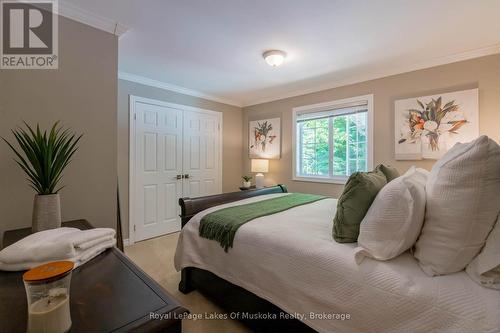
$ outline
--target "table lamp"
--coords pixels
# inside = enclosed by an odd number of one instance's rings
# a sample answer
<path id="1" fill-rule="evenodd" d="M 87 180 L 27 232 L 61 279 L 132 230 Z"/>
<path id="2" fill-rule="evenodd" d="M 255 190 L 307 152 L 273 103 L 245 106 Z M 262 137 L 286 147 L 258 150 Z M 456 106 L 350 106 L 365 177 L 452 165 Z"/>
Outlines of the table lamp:
<path id="1" fill-rule="evenodd" d="M 252 159 L 251 162 L 251 172 L 256 172 L 255 179 L 256 188 L 263 188 L 264 186 L 264 175 L 261 173 L 265 173 L 268 172 L 269 166 L 269 161 L 265 159 Z"/>

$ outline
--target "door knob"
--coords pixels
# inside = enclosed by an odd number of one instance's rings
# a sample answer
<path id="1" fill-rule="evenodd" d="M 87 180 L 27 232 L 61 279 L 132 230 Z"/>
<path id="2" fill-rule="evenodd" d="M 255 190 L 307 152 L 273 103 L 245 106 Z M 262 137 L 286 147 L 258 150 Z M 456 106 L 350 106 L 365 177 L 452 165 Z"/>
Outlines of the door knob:
<path id="1" fill-rule="evenodd" d="M 175 179 L 180 180 L 184 177 L 183 176 L 179 174 L 180 175 L 176 175 Z"/>
<path id="2" fill-rule="evenodd" d="M 187 179 L 191 178 L 190 177 L 190 175 L 188 174 L 184 174 L 184 178 Z"/>

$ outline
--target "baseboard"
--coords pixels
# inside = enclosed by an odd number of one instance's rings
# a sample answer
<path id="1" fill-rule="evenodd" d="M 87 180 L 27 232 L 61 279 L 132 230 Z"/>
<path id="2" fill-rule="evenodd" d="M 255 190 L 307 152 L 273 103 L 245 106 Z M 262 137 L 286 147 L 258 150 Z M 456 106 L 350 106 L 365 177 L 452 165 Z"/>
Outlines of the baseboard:
<path id="1" fill-rule="evenodd" d="M 124 247 L 131 245 L 130 244 L 129 239 L 124 239 L 123 242 Z"/>

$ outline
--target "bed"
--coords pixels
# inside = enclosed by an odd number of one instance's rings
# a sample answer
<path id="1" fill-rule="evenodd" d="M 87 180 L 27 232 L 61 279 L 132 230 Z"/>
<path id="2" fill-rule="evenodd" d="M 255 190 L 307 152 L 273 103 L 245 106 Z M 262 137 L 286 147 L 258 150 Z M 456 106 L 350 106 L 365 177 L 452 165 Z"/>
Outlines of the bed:
<path id="1" fill-rule="evenodd" d="M 278 186 L 260 190 L 239 192 L 194 199 L 181 199 L 183 225 L 175 257 L 176 269 L 182 270 L 182 280 L 178 289 L 186 293 L 196 289 L 205 294 L 254 330 L 260 332 L 272 331 L 303 332 L 311 331 L 328 332 L 500 332 L 500 291 L 483 288 L 472 281 L 464 272 L 431 278 L 424 274 L 413 257 L 408 252 L 386 263 L 368 259 L 358 266 L 354 260 L 355 244 L 338 244 L 331 237 L 332 220 L 335 213 L 336 199 L 329 198 L 253 220 L 239 229 L 234 240 L 234 246 L 227 253 L 217 242 L 200 237 L 198 231 L 200 220 L 204 215 L 222 208 L 287 195 L 286 187 Z"/>

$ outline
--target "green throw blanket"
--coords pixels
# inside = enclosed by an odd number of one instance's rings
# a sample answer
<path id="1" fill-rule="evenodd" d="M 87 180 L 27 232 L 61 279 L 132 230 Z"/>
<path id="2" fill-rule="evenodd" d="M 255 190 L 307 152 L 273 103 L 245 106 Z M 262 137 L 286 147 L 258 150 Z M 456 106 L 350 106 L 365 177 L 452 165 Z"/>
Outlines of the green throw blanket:
<path id="1" fill-rule="evenodd" d="M 314 202 L 326 198 L 326 197 L 318 195 L 297 193 L 293 193 L 287 195 L 252 203 L 235 206 L 221 209 L 206 215 L 201 219 L 199 231 L 199 236 L 218 241 L 227 253 L 229 247 L 233 247 L 233 241 L 237 230 L 244 224 L 256 218 L 273 214 L 287 210 L 294 207 Z"/>

